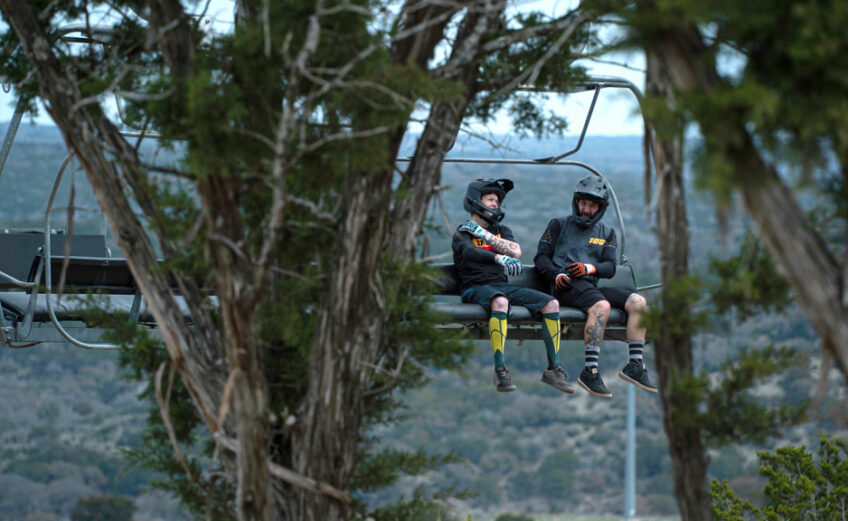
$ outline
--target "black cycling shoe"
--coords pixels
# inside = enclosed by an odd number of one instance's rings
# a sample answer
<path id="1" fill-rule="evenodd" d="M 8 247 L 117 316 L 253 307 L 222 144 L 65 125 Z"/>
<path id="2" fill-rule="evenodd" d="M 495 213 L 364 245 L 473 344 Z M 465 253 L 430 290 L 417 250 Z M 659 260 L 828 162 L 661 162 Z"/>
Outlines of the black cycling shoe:
<path id="1" fill-rule="evenodd" d="M 620 378 L 646 391 L 656 393 L 657 389 L 655 385 L 652 384 L 648 376 L 648 372 L 644 364 L 639 360 L 631 359 L 628 363 L 618 374 Z"/>
<path id="2" fill-rule="evenodd" d="M 597 367 L 584 367 L 576 382 L 582 387 L 591 395 L 604 398 L 611 398 L 612 394 L 608 390 L 603 381 Z"/>
<path id="3" fill-rule="evenodd" d="M 516 390 L 516 387 L 512 382 L 510 374 L 506 367 L 496 367 L 493 376 L 493 382 L 498 392 L 510 392 Z"/>
<path id="4" fill-rule="evenodd" d="M 545 370 L 541 378 L 541 381 L 552 386 L 565 393 L 574 393 L 574 387 L 569 383 L 567 374 L 560 365 L 558 365 L 552 369 Z"/>

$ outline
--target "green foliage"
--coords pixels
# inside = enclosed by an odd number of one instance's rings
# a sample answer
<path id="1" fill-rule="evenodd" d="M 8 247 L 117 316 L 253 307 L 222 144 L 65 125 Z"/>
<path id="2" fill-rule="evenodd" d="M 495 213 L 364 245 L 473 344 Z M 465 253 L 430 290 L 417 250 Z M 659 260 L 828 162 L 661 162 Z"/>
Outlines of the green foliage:
<path id="1" fill-rule="evenodd" d="M 108 313 L 100 295 L 85 296 L 87 305 L 86 316 L 89 323 L 106 329 L 105 340 L 123 346 L 119 354 L 119 362 L 127 379 L 147 381 L 138 397 L 149 400 L 148 425 L 137 447 L 126 452 L 130 473 L 137 473 L 141 468 L 150 486 L 171 492 L 191 511 L 218 520 L 231 519 L 233 510 L 230 504 L 234 490 L 232 484 L 203 472 L 209 469 L 214 446 L 198 415 L 188 391 L 177 376 L 172 379 L 165 373 L 162 393 L 168 397 L 168 414 L 173 432 L 193 476 L 186 475 L 184 468 L 177 459 L 155 398 L 154 375 L 161 366 L 169 367 L 171 360 L 163 343 L 150 336 L 148 329 L 130 320 L 126 313 Z"/>
<path id="2" fill-rule="evenodd" d="M 768 481 L 765 487 L 767 503 L 764 507 L 757 507 L 737 496 L 726 481 L 721 482 L 714 480 L 711 486 L 711 495 L 714 512 L 718 521 L 835 521 L 844 519 L 848 500 L 848 452 L 845 441 L 822 435 L 819 443 L 818 458 L 807 452 L 804 446 L 779 448 L 774 452 L 759 452 L 760 472 Z"/>
<path id="3" fill-rule="evenodd" d="M 702 416 L 701 421 L 708 443 L 721 444 L 733 441 L 751 440 L 758 443 L 764 442 L 768 437 L 779 435 L 781 428 L 802 422 L 808 404 L 806 401 L 796 405 L 780 404 L 773 408 L 768 407 L 763 401 L 752 393 L 756 385 L 764 379 L 783 372 L 788 368 L 797 364 L 805 358 L 794 350 L 784 347 L 769 346 L 758 350 L 742 350 L 736 360 L 726 361 L 722 368 L 724 372 L 717 386 L 707 391 L 705 399 L 708 412 Z"/>
<path id="4" fill-rule="evenodd" d="M 722 374 L 712 376 L 702 370 L 699 374 L 686 377 L 677 376 L 670 384 L 672 388 L 669 393 L 675 405 L 675 415 L 671 420 L 679 427 L 687 426 L 698 428 L 707 444 L 718 446 L 734 441 L 739 442 L 749 440 L 761 443 L 770 437 L 779 435 L 782 428 L 804 422 L 808 400 L 795 404 L 771 404 L 756 396 L 754 392 L 757 386 L 768 378 L 782 373 L 805 358 L 791 348 L 768 346 L 761 349 L 743 349 L 735 360 L 727 360 L 722 366 Z"/>
<path id="5" fill-rule="evenodd" d="M 546 456 L 538 470 L 520 471 L 510 482 L 511 489 L 515 497 L 530 497 L 540 494 L 549 497 L 555 497 L 568 498 L 573 494 L 575 473 L 579 468 L 579 460 L 573 451 L 556 451 Z"/>
<path id="6" fill-rule="evenodd" d="M 495 518 L 495 521 L 534 521 L 533 517 L 523 514 L 517 514 L 505 513 L 507 514 L 502 514 Z"/>
<path id="7" fill-rule="evenodd" d="M 468 114 L 485 122 L 492 120 L 496 112 L 505 108 L 510 116 L 515 131 L 521 135 L 560 135 L 569 126 L 566 118 L 543 108 L 548 96 L 530 95 L 504 96 L 498 95 L 498 88 L 517 77 L 524 77 L 535 69 L 534 85 L 539 91 L 567 92 L 574 81 L 586 78 L 586 69 L 573 63 L 578 56 L 584 56 L 598 45 L 594 26 L 586 24 L 576 27 L 564 47 L 557 43 L 560 32 L 541 34 L 490 56 L 480 65 L 480 77 L 486 80 L 480 84 L 481 93 L 477 97 L 477 102 L 470 105 Z M 509 29 L 517 31 L 549 22 L 542 14 L 533 12 L 519 14 L 509 22 Z M 541 58 L 552 51 L 556 51 L 542 67 L 535 67 Z M 493 34 L 488 37 L 493 39 L 501 35 Z"/>
<path id="8" fill-rule="evenodd" d="M 703 294 L 703 281 L 698 275 L 688 275 L 674 280 L 664 288 L 660 299 L 649 307 L 642 320 L 649 331 L 657 331 L 661 328 L 669 335 L 684 337 L 692 336 L 708 323 L 708 315 L 706 311 L 697 309 L 695 305 Z"/>
<path id="9" fill-rule="evenodd" d="M 20 475 L 38 483 L 46 484 L 66 477 L 67 468 L 55 465 L 58 461 L 83 468 L 93 467 L 96 471 L 84 471 L 79 479 L 89 485 L 120 494 L 133 495 L 139 494 L 152 476 L 150 472 L 139 469 L 127 469 L 125 460 L 118 455 L 106 455 L 87 448 L 56 440 L 57 432 L 51 432 L 49 438 L 37 439 L 31 448 L 16 453 L 13 460 L 4 467 L 4 472 Z"/>
<path id="10" fill-rule="evenodd" d="M 539 136 L 562 134 L 568 127 L 568 123 L 566 119 L 551 111 L 543 112 L 540 107 L 542 103 L 534 103 L 531 95 L 526 95 L 519 98 L 509 107 L 508 112 L 513 121 L 513 125 L 517 133 L 529 134 Z"/>
<path id="11" fill-rule="evenodd" d="M 759 312 L 782 311 L 790 304 L 790 296 L 786 280 L 778 273 L 772 257 L 757 238 L 749 230 L 745 236 L 739 254 L 725 259 L 711 258 L 709 269 L 713 280 L 710 290 L 712 302 L 719 312 L 737 311 L 739 320 L 743 321 Z"/>
<path id="12" fill-rule="evenodd" d="M 373 492 L 394 483 L 403 475 L 421 475 L 446 463 L 455 463 L 461 460 L 457 457 L 452 455 L 442 456 L 435 456 L 427 454 L 420 450 L 413 452 L 400 451 L 392 449 L 387 449 L 376 452 L 364 453 L 362 461 L 358 466 L 352 481 L 351 488 L 363 493 Z M 375 513 L 368 513 L 364 503 L 357 501 L 355 507 L 364 518 Z"/>
<path id="13" fill-rule="evenodd" d="M 372 519 L 376 521 L 394 521 L 399 520 L 422 521 L 431 521 L 435 520 L 446 521 L 459 521 L 449 513 L 449 508 L 439 503 L 445 499 L 444 495 L 429 496 L 423 487 L 417 487 L 413 492 L 411 498 L 407 499 L 402 498 L 390 504 L 372 511 L 366 518 L 359 519 Z"/>
<path id="14" fill-rule="evenodd" d="M 843 28 L 848 20 L 848 9 L 827 0 L 729 2 L 723 0 L 696 3 L 686 2 L 637 3 L 638 9 L 622 11 L 630 27 L 634 29 L 633 42 L 650 47 L 672 27 L 699 27 L 707 46 L 698 61 L 716 63 L 722 81 L 712 89 L 696 89 L 681 98 L 676 112 L 697 121 L 703 141 L 695 155 L 694 169 L 698 187 L 710 189 L 719 205 L 728 204 L 733 190 L 743 182 L 758 183 L 756 172 L 736 172 L 735 168 L 758 167 L 746 157 L 733 157 L 740 143 L 751 141 L 766 161 L 778 167 L 784 179 L 799 188 L 808 187 L 818 195 L 832 199 L 827 215 L 834 216 L 833 209 L 846 199 L 845 186 L 833 191 L 822 190 L 822 180 L 831 185 L 840 183 L 848 154 L 848 135 L 844 123 L 848 114 L 844 93 L 848 87 L 848 79 L 842 72 L 846 67 L 848 39 Z M 841 237 L 836 241 L 844 247 L 844 218 Z M 824 246 L 831 249 L 833 244 L 825 239 Z"/>
<path id="15" fill-rule="evenodd" d="M 644 117 L 650 121 L 655 132 L 657 141 L 668 139 L 678 139 L 682 134 L 686 119 L 686 114 L 681 113 L 680 107 L 673 107 L 669 105 L 666 99 L 646 95 L 641 104 Z"/>
<path id="16" fill-rule="evenodd" d="M 117 496 L 94 496 L 94 497 L 79 499 L 71 515 L 71 521 L 131 521 L 135 508 L 134 502 L 128 498 Z"/>

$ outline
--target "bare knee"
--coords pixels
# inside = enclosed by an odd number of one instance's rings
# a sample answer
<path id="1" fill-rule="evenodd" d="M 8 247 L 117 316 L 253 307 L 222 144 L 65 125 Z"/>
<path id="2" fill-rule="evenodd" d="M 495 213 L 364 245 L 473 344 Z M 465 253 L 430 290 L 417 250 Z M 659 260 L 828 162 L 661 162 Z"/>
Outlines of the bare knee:
<path id="1" fill-rule="evenodd" d="M 546 305 L 541 308 L 541 312 L 545 314 L 554 313 L 558 313 L 560 309 L 559 303 L 557 299 L 553 299 L 546 304 Z"/>
<path id="2" fill-rule="evenodd" d="M 610 311 L 611 307 L 609 301 L 605 300 L 602 300 L 597 302 L 589 308 L 588 313 L 591 316 L 596 316 L 601 315 L 605 318 L 609 316 Z"/>
<path id="3" fill-rule="evenodd" d="M 645 311 L 647 306 L 646 301 L 644 297 L 636 293 L 632 293 L 628 298 L 625 304 L 625 310 L 629 313 L 641 313 Z"/>
<path id="4" fill-rule="evenodd" d="M 490 300 L 490 306 L 492 311 L 504 312 L 508 312 L 509 303 L 508 299 L 502 295 L 498 295 Z"/>

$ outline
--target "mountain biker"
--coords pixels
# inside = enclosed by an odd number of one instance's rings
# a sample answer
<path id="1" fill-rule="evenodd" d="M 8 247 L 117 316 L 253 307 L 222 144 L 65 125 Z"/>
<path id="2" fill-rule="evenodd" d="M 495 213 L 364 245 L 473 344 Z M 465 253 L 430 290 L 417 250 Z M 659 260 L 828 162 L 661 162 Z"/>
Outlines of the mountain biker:
<path id="1" fill-rule="evenodd" d="M 574 393 L 559 360 L 560 330 L 559 305 L 556 299 L 541 291 L 509 285 L 507 273 L 511 276 L 521 274 L 523 267 L 519 260 L 521 249 L 510 228 L 500 223 L 504 219 L 503 204 L 506 195 L 515 185 L 510 179 L 478 179 L 468 185 L 462 206 L 470 215 L 469 220 L 457 227 L 452 239 L 453 257 L 460 283 L 460 293 L 463 302 L 480 304 L 489 312 L 489 335 L 494 355 L 494 383 L 498 391 L 507 392 L 516 390 L 504 360 L 504 356 L 509 308 L 511 304 L 522 305 L 542 321 L 542 335 L 546 348 L 548 365 L 542 376 L 542 381 L 565 393 Z"/>
<path id="2" fill-rule="evenodd" d="M 601 377 L 598 366 L 600 349 L 611 307 L 623 308 L 628 314 L 626 330 L 629 347 L 629 362 L 618 374 L 620 378 L 650 392 L 657 392 L 650 380 L 643 359 L 646 329 L 639 324 L 646 307 L 646 301 L 641 295 L 622 288 L 598 287 L 598 278 L 612 278 L 616 269 L 616 238 L 614 229 L 600 222 L 609 203 L 609 190 L 605 179 L 591 175 L 577 182 L 572 196 L 572 215 L 551 219 L 540 240 L 534 262 L 539 273 L 552 284 L 552 293 L 561 305 L 580 309 L 588 315 L 584 330 L 585 354 L 585 365 L 577 380 L 578 384 L 593 396 L 608 398 L 612 396 Z"/>

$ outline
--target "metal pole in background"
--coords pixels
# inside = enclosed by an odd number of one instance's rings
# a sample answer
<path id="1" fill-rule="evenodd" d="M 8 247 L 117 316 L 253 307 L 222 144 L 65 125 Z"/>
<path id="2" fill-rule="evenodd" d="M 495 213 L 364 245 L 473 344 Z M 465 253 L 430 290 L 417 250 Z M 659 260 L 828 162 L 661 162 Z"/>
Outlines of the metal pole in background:
<path id="1" fill-rule="evenodd" d="M 22 97 L 19 97 L 13 116 L 9 123 L 3 143 L 0 149 L 0 175 L 2 173 L 21 120 L 25 108 L 25 104 Z"/>
<path id="2" fill-rule="evenodd" d="M 627 385 L 626 444 L 625 473 L 625 491 L 624 520 L 630 520 L 635 519 L 636 512 L 635 495 L 635 424 L 635 385 Z"/>

